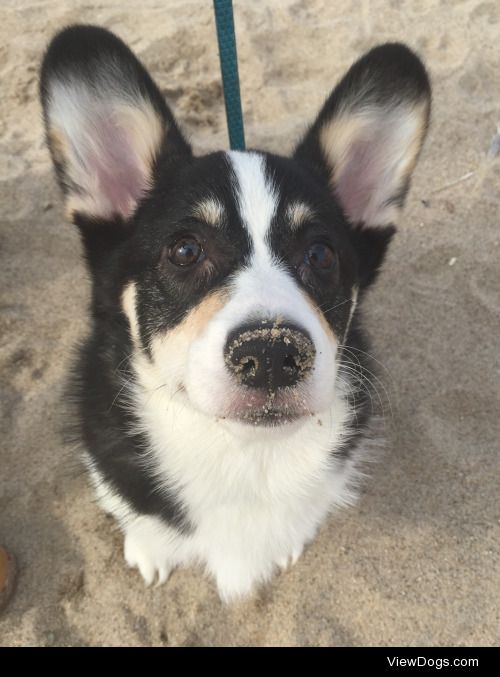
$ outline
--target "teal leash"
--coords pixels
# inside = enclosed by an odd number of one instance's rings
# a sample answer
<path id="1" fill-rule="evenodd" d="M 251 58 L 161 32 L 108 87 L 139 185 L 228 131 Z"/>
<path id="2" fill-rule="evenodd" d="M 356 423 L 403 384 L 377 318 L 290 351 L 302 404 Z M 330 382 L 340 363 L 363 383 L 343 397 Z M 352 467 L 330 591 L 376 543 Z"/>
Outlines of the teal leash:
<path id="1" fill-rule="evenodd" d="M 245 150 L 245 141 L 239 82 L 232 0 L 213 0 L 219 49 L 219 53 L 223 84 L 225 106 L 230 146 L 231 150 Z"/>

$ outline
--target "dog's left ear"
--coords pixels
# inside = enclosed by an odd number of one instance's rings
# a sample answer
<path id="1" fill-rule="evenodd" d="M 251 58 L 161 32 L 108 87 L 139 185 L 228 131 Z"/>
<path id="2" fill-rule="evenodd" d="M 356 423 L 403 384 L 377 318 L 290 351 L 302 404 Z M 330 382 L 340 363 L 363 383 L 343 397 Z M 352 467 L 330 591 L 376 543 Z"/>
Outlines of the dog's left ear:
<path id="1" fill-rule="evenodd" d="M 313 125 L 295 151 L 294 158 L 313 166 L 328 184 L 353 227 L 353 242 L 360 255 L 365 287 L 372 282 L 383 259 L 394 230 L 391 225 L 395 222 L 403 205 L 410 183 L 410 179 L 425 137 L 429 121 L 431 97 L 430 83 L 425 68 L 417 56 L 402 44 L 385 44 L 371 50 L 352 66 L 327 100 Z"/>
<path id="2" fill-rule="evenodd" d="M 386 44 L 373 49 L 353 65 L 325 103 L 313 126 L 295 151 L 295 157 L 313 164 L 327 179 L 351 223 L 369 226 L 383 226 L 394 222 L 403 204 L 412 172 L 415 166 L 427 129 L 430 110 L 430 85 L 424 66 L 415 54 L 402 44 Z"/>

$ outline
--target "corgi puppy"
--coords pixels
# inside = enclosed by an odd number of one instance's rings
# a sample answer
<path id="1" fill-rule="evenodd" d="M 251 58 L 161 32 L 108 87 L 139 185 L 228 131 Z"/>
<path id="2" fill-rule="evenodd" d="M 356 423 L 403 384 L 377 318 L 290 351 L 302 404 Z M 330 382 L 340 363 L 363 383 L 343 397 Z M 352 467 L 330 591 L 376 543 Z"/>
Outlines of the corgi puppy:
<path id="1" fill-rule="evenodd" d="M 276 569 L 295 562 L 332 510 L 355 501 L 362 463 L 369 453 L 370 394 L 368 374 L 373 370 L 361 321 L 362 300 L 376 278 L 394 231 L 429 124 L 430 84 L 424 67 L 415 54 L 402 44 L 385 44 L 369 51 L 346 72 L 289 158 L 260 151 L 222 151 L 196 157 L 148 71 L 122 41 L 104 28 L 74 25 L 57 34 L 46 51 L 41 72 L 41 94 L 47 142 L 65 201 L 67 217 L 78 228 L 92 284 L 90 327 L 75 367 L 72 388 L 78 403 L 79 437 L 83 445 L 83 460 L 101 506 L 115 517 L 123 531 L 125 561 L 139 570 L 146 584 L 165 582 L 174 567 L 199 563 L 214 577 L 222 600 L 239 600 L 270 579 Z"/>

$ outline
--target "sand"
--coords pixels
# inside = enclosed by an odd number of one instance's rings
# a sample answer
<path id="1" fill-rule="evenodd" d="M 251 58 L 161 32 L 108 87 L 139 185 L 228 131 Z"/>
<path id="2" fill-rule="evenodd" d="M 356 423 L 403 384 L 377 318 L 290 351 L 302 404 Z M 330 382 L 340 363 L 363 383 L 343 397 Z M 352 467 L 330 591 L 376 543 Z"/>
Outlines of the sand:
<path id="1" fill-rule="evenodd" d="M 0 539 L 16 553 L 21 571 L 17 593 L 0 622 L 0 645 L 494 645 L 500 640 L 500 511 L 499 507 L 500 371 L 500 163 L 486 156 L 500 120 L 500 4 L 494 0 L 373 2 L 316 0 L 235 2 L 243 101 L 248 145 L 286 153 L 349 64 L 369 47 L 386 40 L 403 40 L 422 54 L 432 76 L 434 91 L 433 122 L 403 218 L 378 286 L 364 303 L 380 366 L 380 396 L 386 415 L 386 456 L 373 467 L 358 506 L 331 518 L 294 568 L 283 574 L 253 599 L 230 608 L 221 605 L 213 583 L 195 570 L 176 571 L 165 587 L 145 589 L 138 574 L 124 566 L 121 535 L 94 503 L 92 494 L 62 440 L 63 410 L 60 399 L 73 344 L 85 331 L 89 289 L 75 229 L 64 222 L 63 208 L 43 139 L 37 91 L 37 73 L 43 49 L 56 30 L 72 22 L 96 23 L 114 30 L 134 48 L 157 79 L 198 152 L 228 147 L 211 3 L 162 0 L 84 2 L 3 0 L 0 10 L 0 234 L 1 316 Z"/>

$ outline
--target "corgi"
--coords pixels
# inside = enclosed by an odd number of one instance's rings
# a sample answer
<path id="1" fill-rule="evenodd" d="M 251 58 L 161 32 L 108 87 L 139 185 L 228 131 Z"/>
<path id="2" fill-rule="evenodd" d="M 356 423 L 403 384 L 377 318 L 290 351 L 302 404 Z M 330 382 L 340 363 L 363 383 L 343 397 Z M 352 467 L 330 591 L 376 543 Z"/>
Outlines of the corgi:
<path id="1" fill-rule="evenodd" d="M 362 302 L 382 265 L 428 128 L 431 99 L 430 81 L 419 58 L 403 44 L 382 44 L 362 56 L 338 83 L 289 158 L 261 151 L 220 151 L 197 157 L 145 67 L 119 38 L 101 27 L 71 25 L 54 37 L 43 59 L 40 88 L 47 142 L 65 202 L 67 218 L 77 226 L 92 283 L 90 330 L 79 352 L 72 379 L 84 465 L 102 508 L 116 519 L 124 535 L 125 563 L 138 569 L 146 584 L 164 583 L 176 566 L 199 564 L 213 577 L 223 601 L 240 600 L 271 579 L 274 572 L 294 563 L 333 510 L 356 501 L 364 461 L 369 458 L 371 409 L 368 374 L 374 369 L 362 323 Z"/>

